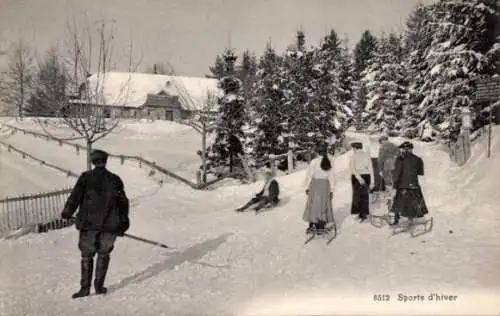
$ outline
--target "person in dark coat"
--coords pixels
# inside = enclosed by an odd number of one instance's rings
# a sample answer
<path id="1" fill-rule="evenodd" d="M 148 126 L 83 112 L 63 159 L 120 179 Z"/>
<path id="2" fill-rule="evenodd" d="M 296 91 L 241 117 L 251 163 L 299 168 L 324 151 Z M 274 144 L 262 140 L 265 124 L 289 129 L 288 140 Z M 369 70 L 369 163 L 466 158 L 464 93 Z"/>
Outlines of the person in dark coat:
<path id="1" fill-rule="evenodd" d="M 106 169 L 108 154 L 100 150 L 93 150 L 91 154 L 91 160 L 95 168 L 81 174 L 66 203 L 61 215 L 65 219 L 70 219 L 78 208 L 79 210 L 76 216 L 76 227 L 79 231 L 79 239 L 78 246 L 81 253 L 81 273 L 80 290 L 72 295 L 72 298 L 84 297 L 89 295 L 91 286 L 94 264 L 94 257 L 97 253 L 94 287 L 96 294 L 105 294 L 108 290 L 103 286 L 109 265 L 111 253 L 117 236 L 123 236 L 130 226 L 129 217 L 129 201 L 126 195 L 121 178 Z"/>
<path id="2" fill-rule="evenodd" d="M 395 218 L 392 225 L 395 225 L 399 223 L 400 216 L 407 217 L 411 220 L 425 216 L 428 212 L 419 181 L 418 176 L 424 176 L 424 164 L 422 159 L 414 154 L 413 153 L 413 145 L 409 142 L 404 142 L 399 146 L 403 153 L 396 159 L 394 174 L 394 188 L 396 191 L 391 211 L 395 213 Z"/>
<path id="3" fill-rule="evenodd" d="M 273 172 L 270 170 L 266 170 L 264 173 L 265 181 L 264 185 L 261 191 L 255 195 L 252 199 L 243 206 L 235 210 L 238 212 L 243 212 L 251 206 L 256 205 L 253 210 L 258 211 L 265 207 L 270 206 L 275 206 L 279 201 L 279 185 L 277 181 L 273 177 Z"/>

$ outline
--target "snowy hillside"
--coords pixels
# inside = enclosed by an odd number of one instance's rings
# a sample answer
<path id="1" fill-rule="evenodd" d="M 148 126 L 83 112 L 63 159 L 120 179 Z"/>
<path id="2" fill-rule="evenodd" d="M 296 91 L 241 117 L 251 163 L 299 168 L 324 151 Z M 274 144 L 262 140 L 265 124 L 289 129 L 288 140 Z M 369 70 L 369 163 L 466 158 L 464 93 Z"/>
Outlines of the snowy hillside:
<path id="1" fill-rule="evenodd" d="M 141 156 L 146 159 L 157 162 L 158 165 L 176 171 L 176 173 L 190 180 L 194 180 L 196 171 L 200 165 L 200 158 L 196 155 L 197 150 L 201 149 L 201 136 L 190 127 L 173 122 L 165 121 L 148 122 L 144 120 L 122 120 L 117 128 L 109 135 L 96 143 L 95 147 L 105 150 L 111 153 L 137 156 Z M 24 129 L 43 133 L 44 131 L 38 122 L 26 117 L 23 121 L 10 120 L 9 124 Z M 55 128 L 51 122 L 46 128 L 50 133 L 56 137 L 64 138 L 77 136 L 75 132 L 63 126 Z M 76 140 L 72 143 L 77 143 L 84 145 L 84 140 Z"/>
<path id="2" fill-rule="evenodd" d="M 72 228 L 0 242 L 0 251 L 5 259 L 0 261 L 0 315 L 259 315 L 336 314 L 481 314 L 498 312 L 500 305 L 498 248 L 500 244 L 500 211 L 498 205 L 498 169 L 500 149 L 500 129 L 495 127 L 493 136 L 495 157 L 488 161 L 484 156 L 484 143 L 477 143 L 469 165 L 461 169 L 452 165 L 447 154 L 426 143 L 415 143 L 415 153 L 424 159 L 426 176 L 422 180 L 426 200 L 435 224 L 432 232 L 414 239 L 407 235 L 390 236 L 389 228 L 375 228 L 368 223 L 358 224 L 349 215 L 351 191 L 348 170 L 348 154 L 336 157 L 335 168 L 338 180 L 333 204 L 340 235 L 328 246 L 320 239 L 304 245 L 306 224 L 301 220 L 305 199 L 302 183 L 304 171 L 278 178 L 282 187 L 283 203 L 274 210 L 257 215 L 250 213 L 239 214 L 232 211 L 256 192 L 263 183 L 229 187 L 212 191 L 195 191 L 180 185 L 167 183 L 155 194 L 140 200 L 131 210 L 131 234 L 163 242 L 175 247 L 171 252 L 125 238 L 118 240 L 113 255 L 107 281 L 110 291 L 108 296 L 71 300 L 70 295 L 79 287 L 79 254 L 76 246 L 77 232 Z M 458 295 L 456 302 L 397 302 L 399 292 L 408 295 Z M 391 302 L 373 302 L 373 294 L 390 294 Z"/>

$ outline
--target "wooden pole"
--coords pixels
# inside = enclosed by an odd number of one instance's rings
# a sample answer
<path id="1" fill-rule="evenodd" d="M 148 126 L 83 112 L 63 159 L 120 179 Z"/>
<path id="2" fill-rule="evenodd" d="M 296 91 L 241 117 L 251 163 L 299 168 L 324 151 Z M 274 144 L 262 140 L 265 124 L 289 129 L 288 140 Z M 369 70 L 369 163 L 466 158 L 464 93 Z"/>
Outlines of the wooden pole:
<path id="1" fill-rule="evenodd" d="M 491 103 L 490 107 L 489 116 L 489 121 L 488 138 L 488 150 L 487 157 L 490 158 L 491 158 L 491 147 L 492 129 L 492 120 L 493 106 Z"/>

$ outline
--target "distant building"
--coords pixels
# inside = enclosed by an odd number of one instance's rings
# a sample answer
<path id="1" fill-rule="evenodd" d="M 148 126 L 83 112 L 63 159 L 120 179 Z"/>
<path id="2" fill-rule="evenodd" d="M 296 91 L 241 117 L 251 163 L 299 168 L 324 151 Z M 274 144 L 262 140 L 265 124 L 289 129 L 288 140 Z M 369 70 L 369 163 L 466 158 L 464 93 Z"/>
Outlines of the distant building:
<path id="1" fill-rule="evenodd" d="M 187 118 L 197 111 L 216 111 L 215 107 L 207 108 L 207 100 L 209 95 L 217 97 L 220 93 L 217 79 L 198 77 L 170 76 L 164 75 L 140 73 L 114 72 L 108 72 L 103 74 L 94 74 L 88 77 L 86 82 L 80 87 L 78 95 L 71 98 L 70 107 L 80 107 L 90 104 L 99 106 L 103 111 L 106 117 L 139 119 L 144 118 L 155 120 L 168 120 L 173 121 Z"/>

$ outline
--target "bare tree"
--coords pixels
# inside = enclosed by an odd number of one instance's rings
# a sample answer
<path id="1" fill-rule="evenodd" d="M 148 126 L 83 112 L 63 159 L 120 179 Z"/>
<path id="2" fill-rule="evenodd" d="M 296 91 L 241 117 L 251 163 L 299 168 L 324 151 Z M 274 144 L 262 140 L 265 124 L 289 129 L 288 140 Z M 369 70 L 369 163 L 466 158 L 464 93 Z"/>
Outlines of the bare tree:
<path id="1" fill-rule="evenodd" d="M 69 56 L 67 60 L 67 66 L 69 70 L 67 98 L 62 102 L 56 102 L 52 105 L 57 116 L 56 120 L 39 120 L 40 125 L 48 135 L 61 140 L 80 139 L 85 140 L 87 155 L 87 170 L 91 169 L 90 153 L 95 143 L 110 134 L 119 125 L 119 115 L 111 115 L 110 110 L 113 106 L 126 104 L 128 96 L 130 74 L 124 81 L 119 83 L 119 87 L 113 87 L 113 93 L 108 96 L 107 85 L 107 75 L 113 68 L 113 50 L 114 30 L 103 20 L 97 25 L 96 36 L 88 25 L 81 30 L 77 28 L 76 23 L 68 27 L 70 36 L 68 40 Z M 56 129 L 63 129 L 67 132 L 68 128 L 72 131 L 72 135 L 64 137 L 54 136 L 47 128 L 49 124 Z M 129 53 L 128 73 L 132 72 L 132 43 L 130 43 Z"/>
<path id="2" fill-rule="evenodd" d="M 8 60 L 7 69 L 4 75 L 4 102 L 12 106 L 16 106 L 18 117 L 22 119 L 24 112 L 25 105 L 31 92 L 33 76 L 33 51 L 20 39 L 12 48 L 8 54 Z"/>
<path id="3" fill-rule="evenodd" d="M 216 91 L 206 91 L 204 98 L 201 100 L 194 100 L 189 92 L 180 80 L 176 79 L 174 68 L 169 63 L 168 65 L 170 69 L 168 73 L 172 74 L 172 81 L 178 93 L 180 102 L 190 113 L 189 117 L 181 119 L 179 123 L 186 125 L 192 128 L 201 135 L 201 151 L 199 154 L 202 160 L 202 179 L 205 184 L 207 180 L 207 136 L 212 131 L 215 113 L 215 109 L 217 105 L 217 100 L 218 96 Z"/>

